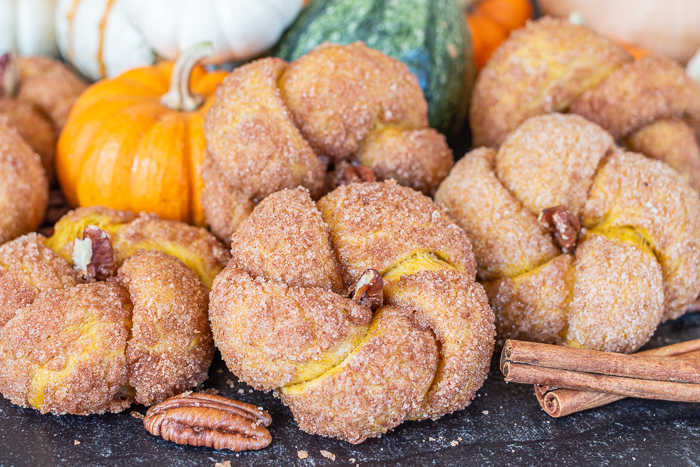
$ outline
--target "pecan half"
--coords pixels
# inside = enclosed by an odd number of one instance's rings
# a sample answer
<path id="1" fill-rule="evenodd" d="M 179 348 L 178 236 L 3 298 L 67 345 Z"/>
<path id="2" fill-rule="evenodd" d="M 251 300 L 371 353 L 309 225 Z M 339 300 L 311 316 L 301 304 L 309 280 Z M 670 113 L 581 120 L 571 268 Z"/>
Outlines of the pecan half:
<path id="1" fill-rule="evenodd" d="M 350 162 L 343 160 L 336 164 L 335 169 L 330 175 L 331 177 L 331 189 L 354 183 L 369 182 L 373 182 L 377 180 L 376 176 L 371 169 L 355 162 L 350 163 Z"/>
<path id="2" fill-rule="evenodd" d="M 569 254 L 575 251 L 578 235 L 581 229 L 580 223 L 576 216 L 563 206 L 559 205 L 545 209 L 538 215 L 538 222 L 554 234 L 555 239 L 562 249 L 564 253 Z"/>
<path id="3" fill-rule="evenodd" d="M 362 305 L 375 310 L 379 308 L 383 305 L 383 280 L 381 275 L 376 269 L 366 269 L 354 286 L 350 290 L 350 294 L 353 300 Z"/>
<path id="4" fill-rule="evenodd" d="M 75 266 L 81 274 L 85 280 L 104 280 L 114 275 L 117 269 L 116 263 L 110 238 L 101 228 L 93 225 L 86 225 L 83 231 L 82 239 L 76 239 L 74 243 L 73 260 Z"/>
<path id="5" fill-rule="evenodd" d="M 181 444 L 188 444 L 194 446 L 203 446 L 236 451 L 255 450 L 267 447 L 271 442 L 271 435 L 265 427 L 271 425 L 271 418 L 269 414 L 256 406 L 220 396 L 198 393 L 191 393 L 172 397 L 148 410 L 143 422 L 147 431 L 166 440 Z"/>
<path id="6" fill-rule="evenodd" d="M 7 96 L 13 96 L 19 83 L 20 76 L 19 75 L 19 70 L 16 64 L 16 61 L 12 53 L 6 53 L 0 57 L 0 97 Z"/>

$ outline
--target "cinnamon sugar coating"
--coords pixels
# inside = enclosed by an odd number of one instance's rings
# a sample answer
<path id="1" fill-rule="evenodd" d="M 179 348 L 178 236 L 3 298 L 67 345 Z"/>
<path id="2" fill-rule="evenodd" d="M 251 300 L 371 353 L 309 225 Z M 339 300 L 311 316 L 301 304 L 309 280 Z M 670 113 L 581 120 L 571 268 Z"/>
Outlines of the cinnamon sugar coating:
<path id="1" fill-rule="evenodd" d="M 487 146 L 496 148 L 505 141 L 507 135 L 517 128 L 528 118 L 545 113 L 566 111 L 585 91 L 596 86 L 615 70 L 624 64 L 633 60 L 632 56 L 613 41 L 581 26 L 573 25 L 568 21 L 545 17 L 536 21 L 529 21 L 525 27 L 514 31 L 499 47 L 479 74 L 475 83 L 470 110 L 470 120 L 474 147 Z"/>
<path id="2" fill-rule="evenodd" d="M 365 337 L 371 316 L 371 311 L 329 290 L 317 287 L 293 287 L 284 283 L 259 277 L 254 278 L 236 267 L 233 262 L 216 278 L 210 309 L 210 318 L 217 345 L 229 367 L 242 379 L 258 389 L 267 390 L 316 378 L 344 360 L 350 352 Z"/>
<path id="3" fill-rule="evenodd" d="M 205 379 L 215 351 L 207 314 L 208 302 L 208 290 L 191 269 L 175 257 L 153 250 L 141 250 L 124 262 L 118 273 L 119 281 L 128 291 L 133 308 L 131 333 L 126 352 L 129 384 L 135 389 L 135 401 L 147 406 L 183 392 L 202 383 Z"/>
<path id="4" fill-rule="evenodd" d="M 207 232 L 176 221 L 164 221 L 152 215 L 137 216 L 126 212 L 94 207 L 72 211 L 56 223 L 56 233 L 48 239 L 36 234 L 28 234 L 0 247 L 0 300 L 0 364 L 6 371 L 0 373 L 0 392 L 14 403 L 46 413 L 83 415 L 123 410 L 133 402 L 149 405 L 192 388 L 205 380 L 215 350 L 207 316 L 208 290 L 203 280 L 214 276 L 227 256 L 222 246 Z M 73 247 L 87 225 L 99 226 L 108 235 L 100 240 L 112 243 L 120 268 L 103 282 L 81 278 L 72 266 Z M 94 259 L 95 250 L 88 250 L 87 264 Z"/>
<path id="5" fill-rule="evenodd" d="M 68 262 L 72 262 L 74 240 L 82 237 L 83 230 L 88 225 L 94 225 L 105 231 L 110 236 L 116 229 L 136 219 L 137 215 L 129 211 L 122 211 L 104 207 L 96 206 L 90 207 L 81 207 L 70 211 L 59 219 L 54 226 L 54 234 L 45 241 L 46 245 L 50 248 L 55 251 Z"/>
<path id="6" fill-rule="evenodd" d="M 436 418 L 467 406 L 485 379 L 494 343 L 494 319 L 482 287 L 475 282 L 475 263 L 468 238 L 429 197 L 391 182 L 343 185 L 314 204 L 306 189 L 282 190 L 259 204 L 233 237 L 231 262 L 215 281 L 211 294 L 210 318 L 215 341 L 228 365 L 240 378 L 259 389 L 276 389 L 303 430 L 358 443 L 387 431 L 408 419 Z M 383 277 L 385 305 L 375 312 L 343 296 L 367 269 L 376 269 Z"/>
<path id="7" fill-rule="evenodd" d="M 55 128 L 60 131 L 65 124 L 70 110 L 77 97 L 88 87 L 88 83 L 83 80 L 76 74 L 71 71 L 62 62 L 46 57 L 33 56 L 35 57 L 16 57 L 20 78 L 20 82 L 17 94 L 18 100 L 30 103 L 37 108 L 40 112 L 49 117 Z"/>
<path id="8" fill-rule="evenodd" d="M 431 381 L 438 367 L 439 353 L 436 342 L 427 328 L 422 327 L 404 308 L 386 307 L 376 311 L 366 339 L 338 366 L 309 382 L 281 388 L 281 400 L 289 406 L 302 430 L 326 436 L 338 437 L 352 443 L 359 443 L 370 437 L 375 437 L 397 426 L 405 420 L 415 418 L 420 412 L 420 403 L 431 386 Z"/>
<path id="9" fill-rule="evenodd" d="M 428 127 L 426 102 L 416 78 L 403 63 L 358 43 L 350 45 L 323 44 L 292 64 L 276 58 L 265 58 L 236 69 L 218 88 L 216 101 L 206 116 L 207 161 L 203 169 L 205 214 L 216 235 L 226 242 L 248 212 L 242 206 L 258 202 L 266 196 L 281 189 L 302 186 L 308 189 L 314 199 L 321 197 L 327 172 L 343 160 L 351 159 L 375 170 L 380 179 L 394 178 L 431 196 L 453 164 L 452 153 L 441 135 Z"/>
<path id="10" fill-rule="evenodd" d="M 484 280 L 491 280 L 501 276 L 515 276 L 532 269 L 556 256 L 559 252 L 552 238 L 537 221 L 537 215 L 525 208 L 501 183 L 494 172 L 496 151 L 488 148 L 479 148 L 469 153 L 456 164 L 451 173 L 442 183 L 435 196 L 436 202 L 448 207 L 450 214 L 457 224 L 464 229 L 472 243 L 475 251 L 480 252 L 476 256 L 479 277 Z M 463 219 L 471 219 L 481 217 L 481 222 L 464 222 Z"/>
<path id="11" fill-rule="evenodd" d="M 326 42 L 290 65 L 280 79 L 279 86 L 284 100 L 301 132 L 317 153 L 327 155 L 339 160 L 358 151 L 360 143 L 379 123 L 400 125 L 407 129 L 427 128 L 427 103 L 419 87 L 417 79 L 403 63 L 358 42 L 350 45 L 334 45 Z"/>
<path id="12" fill-rule="evenodd" d="M 651 160 L 635 153 L 620 152 L 613 153 L 599 170 L 583 212 L 582 225 L 596 232 L 616 235 L 628 229 L 653 251 L 663 273 L 665 320 L 680 317 L 700 292 L 700 202 L 696 192 L 673 170 L 663 162 Z"/>
<path id="13" fill-rule="evenodd" d="M 116 229 L 112 237 L 116 258 L 118 263 L 135 254 L 142 249 L 150 249 L 157 250 L 177 258 L 193 271 L 206 286 L 210 288 L 216 275 L 224 268 L 230 256 L 223 247 L 206 229 L 189 225 L 182 222 L 161 219 L 153 214 L 141 213 L 137 219 Z"/>
<path id="14" fill-rule="evenodd" d="M 48 205 L 48 181 L 40 158 L 34 151 L 21 137 L 15 129 L 7 125 L 6 119 L 0 117 L 0 181 L 0 244 L 2 244 L 21 235 L 36 229 L 41 223 Z"/>
<path id="15" fill-rule="evenodd" d="M 55 180 L 54 167 L 54 157 L 57 134 L 51 122 L 47 119 L 29 103 L 3 96 L 0 100 L 0 116 L 6 117 L 6 123 L 11 127 L 15 128 L 19 134 L 41 158 L 42 165 L 50 181 Z"/>
<path id="16" fill-rule="evenodd" d="M 561 254 L 532 270 L 513 277 L 505 277 L 483 284 L 496 315 L 496 327 L 498 335 L 521 340 L 528 340 L 551 344 L 561 344 L 567 322 L 567 306 L 572 301 L 574 277 L 573 255 Z"/>
<path id="17" fill-rule="evenodd" d="M 329 229 L 310 197 L 308 191 L 303 188 L 297 188 L 292 190 L 283 190 L 269 196 L 258 205 L 253 214 L 233 236 L 232 247 L 232 262 L 239 268 L 247 272 L 254 277 L 262 276 L 268 279 L 283 282 L 291 286 L 308 287 L 320 287 L 342 294 L 344 287 L 342 273 L 329 240 Z M 258 233 L 266 232 L 265 236 Z"/>
<path id="18" fill-rule="evenodd" d="M 282 188 L 289 188 L 302 185 L 307 187 L 318 196 L 322 187 L 324 167 L 295 125 L 277 86 L 288 65 L 282 59 L 268 58 L 245 65 L 227 77 L 217 90 L 215 103 L 207 114 L 205 124 L 208 154 L 215 161 L 223 178 L 244 195 L 260 199 Z"/>
<path id="19" fill-rule="evenodd" d="M 19 134 L 41 157 L 42 164 L 50 183 L 55 183 L 54 162 L 55 147 L 59 131 L 65 123 L 69 111 L 73 103 L 82 91 L 87 88 L 87 84 L 60 62 L 46 57 L 10 57 L 18 71 L 18 82 L 13 94 L 0 97 L 0 117 L 5 117 L 5 123 L 17 130 Z"/>
<path id="20" fill-rule="evenodd" d="M 217 238 L 226 244 L 230 244 L 231 236 L 239 227 L 243 220 L 251 214 L 255 206 L 253 200 L 239 191 L 235 190 L 227 183 L 212 157 L 205 155 L 201 168 L 201 175 L 204 182 L 202 197 L 203 210 L 208 221 L 210 229 Z"/>
<path id="21" fill-rule="evenodd" d="M 432 330 L 440 345 L 441 363 L 420 409 L 412 418 L 436 418 L 463 408 L 467 406 L 482 383 L 482 375 L 488 372 L 493 351 L 494 316 L 483 288 L 467 275 L 451 270 L 425 271 L 403 276 L 397 282 L 389 282 L 385 290 L 385 297 L 388 303 L 413 311 L 415 319 L 424 327 Z"/>
<path id="22" fill-rule="evenodd" d="M 696 191 L 700 191 L 700 149 L 698 145 L 695 132 L 691 126 L 681 118 L 671 117 L 672 118 L 661 119 L 644 126 L 630 134 L 626 139 L 626 144 L 631 151 L 642 153 L 650 158 L 663 161 L 678 171 L 681 175 Z"/>
<path id="23" fill-rule="evenodd" d="M 663 163 L 615 147 L 611 137 L 602 128 L 575 115 L 548 114 L 531 118 L 509 136 L 498 151 L 478 149 L 464 157 L 440 187 L 436 197 L 472 238 L 481 278 L 495 312 L 498 332 L 503 337 L 582 346 L 598 350 L 633 352 L 645 343 L 661 320 L 681 316 L 700 291 L 700 199 L 678 173 Z M 532 222 L 542 209 L 562 205 L 577 216 L 583 228 L 574 257 L 561 254 L 549 238 L 547 250 L 541 251 L 532 240 L 542 238 L 542 227 Z M 510 215 L 519 209 L 524 213 L 519 216 Z"/>
<path id="24" fill-rule="evenodd" d="M 56 251 L 68 261 L 72 262 L 73 241 L 80 236 L 86 224 L 100 227 L 110 236 L 118 265 L 141 249 L 150 249 L 157 250 L 178 258 L 197 274 L 204 284 L 210 287 L 214 278 L 227 263 L 229 256 L 225 249 L 206 229 L 191 226 L 181 222 L 161 219 L 157 215 L 142 213 L 137 216 L 131 213 L 102 207 L 82 207 L 68 213 L 56 223 L 53 236 L 47 240 L 47 245 Z"/>
<path id="25" fill-rule="evenodd" d="M 30 233 L 0 246 L 0 328 L 6 324 L 19 310 L 32 303 L 40 293 L 72 287 L 78 284 L 79 280 L 77 272 L 64 260 L 52 250 L 44 245 L 45 237 L 34 233 Z"/>
<path id="26" fill-rule="evenodd" d="M 26 407 L 33 407 L 44 413 L 86 415 L 92 413 L 119 412 L 131 404 L 128 395 L 125 351 L 128 335 L 127 323 L 131 312 L 127 292 L 115 283 L 91 283 L 42 293 L 32 304 L 24 308 L 0 330 L 0 361 L 3 371 L 0 375 L 0 392 L 13 403 Z"/>
<path id="27" fill-rule="evenodd" d="M 676 117 L 686 118 L 691 125 L 697 128 L 700 124 L 700 89 L 680 65 L 671 59 L 658 56 L 647 57 L 625 64 L 612 73 L 596 87 L 587 91 L 571 107 L 571 112 L 579 114 L 592 121 L 597 123 L 607 130 L 616 138 L 621 138 L 644 125 L 663 118 Z"/>
<path id="28" fill-rule="evenodd" d="M 470 243 L 465 233 L 450 220 L 445 211 L 419 192 L 387 182 L 377 182 L 341 186 L 320 200 L 317 204 L 323 218 L 330 228 L 330 237 L 350 282 L 355 282 L 366 269 L 376 269 L 383 275 L 400 262 L 420 252 L 428 252 L 470 276 L 475 276 L 476 266 Z"/>
<path id="29" fill-rule="evenodd" d="M 694 137 L 690 137 L 690 129 L 700 130 L 700 90 L 680 65 L 669 59 L 656 56 L 648 56 L 636 61 L 615 42 L 581 26 L 546 17 L 529 23 L 526 27 L 516 31 L 499 47 L 477 78 L 472 100 L 470 120 L 475 147 L 484 145 L 496 148 L 506 140 L 506 136 L 531 117 L 552 112 L 569 112 L 581 115 L 605 128 L 614 138 L 625 140 L 631 150 L 639 151 L 652 158 L 663 160 L 678 171 L 698 189 L 700 177 L 700 147 Z M 668 124 L 656 127 L 655 123 L 670 118 L 682 120 L 688 125 Z M 646 126 L 651 126 L 644 136 L 633 136 Z"/>
<path id="30" fill-rule="evenodd" d="M 394 179 L 400 184 L 414 189 L 430 196 L 434 194 L 440 183 L 448 174 L 454 163 L 452 152 L 447 145 L 445 137 L 432 128 L 406 131 L 396 127 L 389 126 L 372 132 L 362 141 L 356 154 L 359 163 L 370 168 L 379 179 Z M 432 157 L 423 157 L 422 154 L 432 154 Z"/>
<path id="31" fill-rule="evenodd" d="M 496 175 L 510 193 L 523 202 L 524 207 L 536 214 L 547 208 L 562 205 L 577 217 L 581 214 L 596 170 L 604 156 L 610 152 L 615 146 L 613 138 L 598 126 L 578 116 L 567 116 L 560 114 L 550 114 L 525 121 L 513 134 L 508 137 L 496 155 Z"/>
<path id="32" fill-rule="evenodd" d="M 573 300 L 569 305 L 565 343 L 570 346 L 575 346 L 627 353 L 634 352 L 645 343 L 653 333 L 663 314 L 663 284 L 660 266 L 652 252 L 627 239 L 608 238 L 593 233 L 579 245 L 576 252 Z"/>

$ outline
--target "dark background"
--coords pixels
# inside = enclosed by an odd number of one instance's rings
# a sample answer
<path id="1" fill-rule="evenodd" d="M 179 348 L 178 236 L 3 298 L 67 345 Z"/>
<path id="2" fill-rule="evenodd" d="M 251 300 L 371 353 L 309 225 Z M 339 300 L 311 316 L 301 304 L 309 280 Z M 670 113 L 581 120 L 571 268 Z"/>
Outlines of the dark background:
<path id="1" fill-rule="evenodd" d="M 84 465 L 88 466 L 189 465 L 213 466 L 215 462 L 230 461 L 232 465 L 253 466 L 289 466 L 350 465 L 349 458 L 362 465 L 498 465 L 619 466 L 697 466 L 700 461 L 700 405 L 694 404 L 626 399 L 604 407 L 558 419 L 552 419 L 541 410 L 530 385 L 506 384 L 498 369 L 496 353 L 489 377 L 473 403 L 464 410 L 436 421 L 408 422 L 382 437 L 358 445 L 307 434 L 299 430 L 290 413 L 271 393 L 253 392 L 228 371 L 220 358 L 216 358 L 204 387 L 218 389 L 220 394 L 263 406 L 273 417 L 271 446 L 261 451 L 237 453 L 176 445 L 151 435 L 143 428 L 142 421 L 131 416 L 130 409 L 120 414 L 86 417 L 41 415 L 33 409 L 21 409 L 0 398 L 0 466 Z M 646 347 L 655 347 L 700 337 L 700 312 L 662 325 Z M 320 449 L 336 454 L 335 462 L 321 457 Z M 302 461 L 296 456 L 299 450 L 306 450 L 310 456 Z M 145 414 L 145 407 L 135 406 L 131 409 Z"/>

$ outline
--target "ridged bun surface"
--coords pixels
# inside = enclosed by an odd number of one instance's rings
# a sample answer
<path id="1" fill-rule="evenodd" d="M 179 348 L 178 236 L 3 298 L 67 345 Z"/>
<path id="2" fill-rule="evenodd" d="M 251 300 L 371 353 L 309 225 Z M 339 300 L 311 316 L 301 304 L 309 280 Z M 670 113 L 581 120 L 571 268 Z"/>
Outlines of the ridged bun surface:
<path id="1" fill-rule="evenodd" d="M 532 117 L 511 133 L 498 150 L 482 148 L 473 151 L 460 160 L 436 193 L 436 201 L 444 206 L 472 240 L 479 273 L 495 313 L 498 332 L 501 337 L 571 345 L 606 351 L 633 352 L 647 342 L 661 320 L 678 318 L 700 294 L 700 201 L 695 191 L 667 164 L 618 148 L 609 132 L 578 115 L 553 114 Z M 560 206 L 583 227 L 570 235 L 578 241 L 574 251 L 567 251 L 538 219 L 549 209 Z"/>
<path id="2" fill-rule="evenodd" d="M 242 380 L 261 390 L 275 389 L 303 430 L 356 443 L 380 435 L 409 419 L 437 418 L 468 406 L 487 375 L 494 344 L 494 320 L 484 289 L 475 282 L 476 265 L 468 238 L 435 203 L 420 193 L 389 181 L 344 185 L 314 203 L 305 188 L 279 191 L 261 202 L 233 236 L 231 262 L 215 281 L 211 296 L 210 318 L 215 341 L 230 369 Z M 373 297 L 380 299 L 375 312 L 353 292 L 369 277 L 374 277 Z"/>

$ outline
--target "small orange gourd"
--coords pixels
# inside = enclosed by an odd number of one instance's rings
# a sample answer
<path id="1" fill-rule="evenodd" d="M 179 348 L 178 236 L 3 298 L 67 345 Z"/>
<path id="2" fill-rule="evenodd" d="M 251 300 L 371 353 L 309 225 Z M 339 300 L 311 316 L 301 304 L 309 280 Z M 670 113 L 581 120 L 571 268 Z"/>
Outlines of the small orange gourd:
<path id="1" fill-rule="evenodd" d="M 509 35 L 511 31 L 525 25 L 526 21 L 532 18 L 533 12 L 529 0 L 474 0 L 465 2 L 465 18 L 471 35 L 476 65 L 480 70 L 496 49 Z"/>
<path id="2" fill-rule="evenodd" d="M 176 62 L 166 62 L 129 71 L 112 79 L 99 81 L 86 90 L 75 103 L 59 139 L 56 155 L 56 168 L 59 181 L 68 200 L 74 206 L 102 205 L 121 210 L 153 212 L 166 219 L 180 220 L 198 225 L 205 225 L 201 202 L 202 182 L 199 172 L 206 146 L 203 131 L 204 116 L 214 101 L 215 88 L 227 76 L 225 72 L 207 72 L 196 63 L 213 52 L 210 45 L 202 44 L 185 51 Z"/>
<path id="3" fill-rule="evenodd" d="M 636 61 L 652 54 L 651 50 L 632 44 L 628 43 L 619 39 L 615 39 L 616 42 L 635 58 Z"/>

